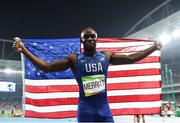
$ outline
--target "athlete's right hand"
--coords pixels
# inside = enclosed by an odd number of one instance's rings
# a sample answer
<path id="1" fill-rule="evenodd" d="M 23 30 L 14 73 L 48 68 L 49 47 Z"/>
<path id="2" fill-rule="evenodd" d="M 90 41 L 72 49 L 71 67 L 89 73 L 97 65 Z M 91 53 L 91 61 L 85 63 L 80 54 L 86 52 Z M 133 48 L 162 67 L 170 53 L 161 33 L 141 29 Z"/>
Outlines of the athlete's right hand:
<path id="1" fill-rule="evenodd" d="M 22 52 L 22 51 L 24 48 L 25 47 L 23 43 L 19 37 L 15 37 L 13 38 L 14 42 L 12 47 L 18 52 Z"/>

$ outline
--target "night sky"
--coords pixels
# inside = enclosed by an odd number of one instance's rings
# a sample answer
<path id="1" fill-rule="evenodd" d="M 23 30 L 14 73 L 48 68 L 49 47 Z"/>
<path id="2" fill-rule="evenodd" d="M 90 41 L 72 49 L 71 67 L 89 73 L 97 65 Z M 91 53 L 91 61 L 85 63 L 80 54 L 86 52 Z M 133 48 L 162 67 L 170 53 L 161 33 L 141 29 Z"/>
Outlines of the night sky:
<path id="1" fill-rule="evenodd" d="M 0 2 L 0 39 L 6 39 L 11 40 L 13 37 L 18 36 L 22 38 L 70 38 L 79 37 L 81 29 L 85 27 L 91 26 L 97 30 L 99 37 L 121 37 L 135 24 L 143 17 L 151 11 L 166 0 L 22 0 L 5 0 Z M 11 53 L 11 46 L 6 46 L 6 52 L 5 57 Z M 172 3 L 175 8 L 179 7 L 180 3 L 180 0 L 172 0 L 178 2 L 178 4 Z M 0 45 L 2 45 L 1 41 Z"/>
<path id="2" fill-rule="evenodd" d="M 15 36 L 19 36 L 25 38 L 50 38 L 73 37 L 79 37 L 79 32 L 80 34 L 81 29 L 87 26 L 91 26 L 96 29 L 100 37 L 122 37 L 124 33 L 125 33 L 137 22 L 144 16 L 149 12 L 160 4 L 166 0 L 26 0 L 22 1 L 14 0 L 6 0 L 0 4 L 1 5 L 0 10 L 0 38 L 6 39 L 10 39 Z"/>

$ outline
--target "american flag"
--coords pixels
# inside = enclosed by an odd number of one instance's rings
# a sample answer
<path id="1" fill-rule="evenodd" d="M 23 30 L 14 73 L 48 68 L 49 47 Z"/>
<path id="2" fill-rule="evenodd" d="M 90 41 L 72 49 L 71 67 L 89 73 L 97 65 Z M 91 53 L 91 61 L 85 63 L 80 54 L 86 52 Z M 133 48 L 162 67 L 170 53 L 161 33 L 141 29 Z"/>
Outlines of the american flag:
<path id="1" fill-rule="evenodd" d="M 109 65 L 107 82 L 108 98 L 109 104 L 113 115 L 122 115 L 145 114 L 156 114 L 160 113 L 161 101 L 161 75 L 160 68 L 161 70 L 160 57 L 160 52 L 161 51 L 157 50 L 144 59 L 133 64 L 117 65 Z M 79 88 L 70 69 L 63 72 L 44 73 L 31 63 L 26 57 L 21 57 L 23 58 L 25 75 L 24 80 L 24 112 L 25 110 L 24 117 L 45 118 L 61 118 L 76 117 L 78 99 L 79 93 L 78 94 Z M 49 63 L 58 59 L 62 59 L 68 55 L 74 53 L 78 53 L 83 50 L 82 44 L 80 44 L 79 38 L 74 38 L 70 39 L 24 39 L 25 46 L 34 54 Z M 113 38 L 99 38 L 97 44 L 97 50 L 108 50 L 116 54 L 130 54 L 143 51 L 142 50 L 152 46 L 154 40 L 127 39 Z"/>

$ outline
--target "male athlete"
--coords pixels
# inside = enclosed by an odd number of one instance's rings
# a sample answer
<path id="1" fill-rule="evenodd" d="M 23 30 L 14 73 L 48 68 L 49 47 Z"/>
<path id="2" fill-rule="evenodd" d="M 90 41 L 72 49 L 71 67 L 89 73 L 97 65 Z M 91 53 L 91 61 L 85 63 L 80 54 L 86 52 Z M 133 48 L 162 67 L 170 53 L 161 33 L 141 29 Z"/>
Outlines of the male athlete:
<path id="1" fill-rule="evenodd" d="M 154 43 L 154 45 L 144 50 L 144 51 L 129 55 L 115 55 L 108 51 L 98 52 L 96 49 L 97 32 L 91 27 L 86 27 L 88 28 L 83 29 L 80 36 L 80 40 L 84 47 L 84 52 L 81 54 L 72 54 L 61 60 L 56 61 L 51 63 L 47 63 L 34 55 L 25 47 L 20 38 L 14 38 L 15 42 L 14 42 L 13 46 L 17 51 L 21 52 L 28 58 L 37 66 L 42 70 L 46 72 L 50 72 L 63 71 L 70 67 L 74 75 L 79 86 L 79 94 L 78 109 L 77 116 L 78 122 L 114 122 L 109 106 L 107 99 L 107 89 L 106 84 L 108 68 L 109 63 L 114 64 L 112 65 L 128 64 L 136 62 L 144 58 L 156 50 L 160 48 L 158 43 Z"/>

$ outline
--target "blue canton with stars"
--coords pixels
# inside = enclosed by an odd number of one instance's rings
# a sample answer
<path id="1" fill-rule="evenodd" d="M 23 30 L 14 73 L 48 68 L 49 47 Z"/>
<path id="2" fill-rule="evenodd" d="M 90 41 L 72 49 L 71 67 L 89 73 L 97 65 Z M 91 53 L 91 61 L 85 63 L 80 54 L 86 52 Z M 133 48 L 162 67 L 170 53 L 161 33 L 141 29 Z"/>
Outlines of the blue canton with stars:
<path id="1" fill-rule="evenodd" d="M 68 39 L 23 39 L 23 41 L 27 49 L 35 55 L 39 57 L 41 59 L 49 63 L 53 62 L 54 61 L 62 59 L 67 56 L 74 53 L 79 53 L 80 51 L 80 39 L 78 38 L 70 38 Z M 57 72 L 46 73 L 41 70 L 37 67 L 29 60 L 25 57 L 24 61 L 25 67 L 25 79 L 65 79 L 73 79 L 74 77 L 74 76 L 71 70 L 69 69 L 65 71 Z"/>

